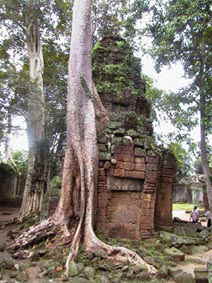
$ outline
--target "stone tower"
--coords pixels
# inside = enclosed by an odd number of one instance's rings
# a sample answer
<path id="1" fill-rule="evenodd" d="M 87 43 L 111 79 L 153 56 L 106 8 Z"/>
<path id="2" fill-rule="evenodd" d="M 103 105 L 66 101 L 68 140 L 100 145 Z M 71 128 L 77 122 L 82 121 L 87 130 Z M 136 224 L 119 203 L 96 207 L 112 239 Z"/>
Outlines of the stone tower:
<path id="1" fill-rule="evenodd" d="M 95 222 L 97 230 L 103 232 L 108 236 L 135 239 L 140 239 L 143 237 L 150 237 L 155 230 L 156 227 L 172 225 L 172 191 L 176 170 L 176 165 L 174 157 L 167 151 L 163 150 L 156 145 L 154 141 L 151 117 L 151 106 L 145 97 L 145 82 L 141 80 L 140 73 L 140 62 L 138 58 L 134 57 L 132 50 L 126 41 L 118 37 L 106 37 L 102 41 L 97 43 L 93 50 L 94 64 L 93 76 L 102 101 L 109 113 L 110 121 L 107 127 L 98 138 L 100 157 L 99 166 L 98 187 L 96 199 L 96 203 Z"/>

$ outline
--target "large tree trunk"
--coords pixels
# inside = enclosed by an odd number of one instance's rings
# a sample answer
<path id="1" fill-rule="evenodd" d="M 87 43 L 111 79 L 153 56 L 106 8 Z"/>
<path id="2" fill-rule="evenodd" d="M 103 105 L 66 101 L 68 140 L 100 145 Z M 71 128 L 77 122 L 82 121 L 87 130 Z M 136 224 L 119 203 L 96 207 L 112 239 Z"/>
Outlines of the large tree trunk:
<path id="1" fill-rule="evenodd" d="M 209 207 L 210 211 L 212 211 L 212 175 L 209 166 L 207 150 L 206 141 L 206 125 L 205 127 L 206 120 L 205 109 L 206 103 L 204 95 L 200 89 L 200 136 L 201 140 L 200 142 L 201 158 L 201 162 L 203 171 L 205 178 L 207 190 L 207 194 Z"/>
<path id="2" fill-rule="evenodd" d="M 94 198 L 96 184 L 98 165 L 97 133 L 96 118 L 102 122 L 107 121 L 106 114 L 94 86 L 92 84 L 91 57 L 91 44 L 92 40 L 91 31 L 91 12 L 92 0 L 75 0 L 73 9 L 72 32 L 70 54 L 68 88 L 67 115 L 67 148 L 63 172 L 62 190 L 59 205 L 53 217 L 57 223 L 67 224 L 69 219 L 78 216 L 79 220 L 72 242 L 71 249 L 66 265 L 67 271 L 71 260 L 74 260 L 77 255 L 80 243 L 84 244 L 85 250 L 94 254 L 101 251 L 108 260 L 138 264 L 146 264 L 150 272 L 155 272 L 154 267 L 148 265 L 134 252 L 122 247 L 113 247 L 104 243 L 97 238 L 93 230 Z M 101 126 L 97 128 L 101 131 Z"/>
<path id="3" fill-rule="evenodd" d="M 206 110 L 206 94 L 204 77 L 207 72 L 207 57 L 205 54 L 204 45 L 202 45 L 200 49 L 200 53 L 199 57 L 200 61 L 200 68 L 199 75 L 197 79 L 197 84 L 199 88 L 200 102 L 200 142 L 201 162 L 202 168 L 205 179 L 207 189 L 207 193 L 209 208 L 212 213 L 212 172 L 210 171 L 208 157 L 206 139 L 207 141 L 207 136 L 206 131 L 207 133 L 206 125 L 207 121 Z"/>
<path id="4" fill-rule="evenodd" d="M 47 186 L 46 181 L 47 170 L 46 165 L 47 158 L 46 154 L 48 151 L 45 139 L 45 103 L 43 87 L 43 67 L 44 69 L 42 49 L 40 38 L 39 24 L 39 20 L 33 16 L 33 7 L 30 7 L 29 12 L 26 38 L 26 42 L 28 51 L 29 61 L 30 85 L 28 100 L 28 107 L 27 128 L 29 145 L 28 168 L 23 199 L 19 217 L 20 219 L 34 212 L 36 213 L 41 212 L 43 196 Z M 31 10 L 32 14 L 29 14 Z"/>
<path id="5" fill-rule="evenodd" d="M 7 117 L 7 131 L 5 141 L 5 160 L 8 161 L 9 161 L 10 157 L 10 140 L 12 124 L 11 113 L 10 107 L 8 110 Z"/>
<path id="6" fill-rule="evenodd" d="M 205 184 L 202 186 L 203 194 L 203 202 L 205 211 L 209 210 L 208 193 L 207 195 L 207 187 Z"/>

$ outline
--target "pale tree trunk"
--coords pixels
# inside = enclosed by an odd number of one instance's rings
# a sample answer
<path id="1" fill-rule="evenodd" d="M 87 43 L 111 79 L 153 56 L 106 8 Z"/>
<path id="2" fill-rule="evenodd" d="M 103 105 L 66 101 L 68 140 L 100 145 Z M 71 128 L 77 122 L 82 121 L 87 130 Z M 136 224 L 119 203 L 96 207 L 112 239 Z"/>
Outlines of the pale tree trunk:
<path id="1" fill-rule="evenodd" d="M 12 110 L 8 109 L 7 126 L 7 131 L 5 141 L 5 160 L 8 161 L 9 161 L 10 157 L 10 142 L 11 130 L 12 126 L 11 111 Z"/>
<path id="2" fill-rule="evenodd" d="M 201 162 L 203 171 L 205 178 L 206 185 L 207 191 L 207 195 L 209 207 L 209 208 L 212 213 L 212 175 L 209 166 L 207 150 L 206 141 L 206 127 L 205 125 L 206 121 L 205 108 L 206 104 L 205 100 L 204 93 L 201 93 L 200 96 L 200 136 L 201 140 L 200 142 L 201 158 Z"/>
<path id="3" fill-rule="evenodd" d="M 91 57 L 91 44 L 92 40 L 91 31 L 91 14 L 92 0 L 75 0 L 73 9 L 72 32 L 70 54 L 68 88 L 67 117 L 67 147 L 63 172 L 63 179 L 61 197 L 59 205 L 53 218 L 58 223 L 66 224 L 70 217 L 79 216 L 78 224 L 72 241 L 71 250 L 67 260 L 66 267 L 67 273 L 69 268 L 69 262 L 76 258 L 80 244 L 83 244 L 86 251 L 93 253 L 101 251 L 105 258 L 115 261 L 139 264 L 146 264 L 150 272 L 154 273 L 156 270 L 151 266 L 147 264 L 134 252 L 122 247 L 113 247 L 104 243 L 97 238 L 93 230 L 94 198 L 98 166 L 97 132 L 96 118 L 102 121 L 107 120 L 105 111 L 95 89 L 92 84 Z"/>
<path id="4" fill-rule="evenodd" d="M 63 167 L 62 186 L 60 198 L 59 203 L 55 212 L 53 216 L 55 223 L 64 225 L 66 235 L 69 235 L 68 226 L 70 219 L 77 216 L 79 211 L 79 205 L 80 199 L 79 195 L 80 189 L 80 180 L 78 170 L 79 170 L 77 162 L 75 158 L 74 159 L 74 154 L 72 149 L 70 143 L 68 143 Z"/>
<path id="5" fill-rule="evenodd" d="M 205 211 L 209 210 L 208 196 L 207 191 L 207 187 L 205 184 L 202 186 L 203 192 L 203 202 Z"/>
<path id="6" fill-rule="evenodd" d="M 35 18 L 29 11 L 26 39 L 29 61 L 30 88 L 28 98 L 28 105 L 27 128 L 29 145 L 28 168 L 22 204 L 19 216 L 20 219 L 33 213 L 37 213 L 41 212 L 43 196 L 46 189 L 46 165 L 47 155 L 46 157 L 47 149 L 45 139 L 45 103 L 43 87 L 43 67 L 44 69 L 42 49 L 40 38 L 39 24 L 39 20 Z"/>
<path id="7" fill-rule="evenodd" d="M 200 102 L 200 142 L 201 162 L 202 168 L 205 179 L 207 190 L 207 195 L 208 199 L 209 209 L 212 213 L 212 174 L 210 170 L 209 165 L 208 157 L 206 139 L 207 141 L 206 126 L 207 119 L 206 112 L 206 98 L 204 76 L 207 72 L 206 68 L 207 64 L 206 63 L 207 57 L 205 53 L 204 46 L 203 44 L 200 49 L 200 70 L 197 83 L 198 83 L 199 88 Z"/>

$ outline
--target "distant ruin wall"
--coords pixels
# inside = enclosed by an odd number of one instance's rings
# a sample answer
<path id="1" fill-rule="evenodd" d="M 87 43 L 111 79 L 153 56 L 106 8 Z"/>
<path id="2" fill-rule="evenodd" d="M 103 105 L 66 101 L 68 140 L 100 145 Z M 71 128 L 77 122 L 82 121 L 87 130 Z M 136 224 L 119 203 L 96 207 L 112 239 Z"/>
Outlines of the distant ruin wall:
<path id="1" fill-rule="evenodd" d="M 160 175 L 160 179 L 158 184 L 158 188 L 156 196 L 155 215 L 155 221 L 156 227 L 164 227 L 171 226 L 172 224 L 172 202 L 173 186 L 175 181 L 176 171 L 176 161 L 172 154 L 168 152 L 164 152 L 162 158 L 161 162 Z"/>
<path id="2" fill-rule="evenodd" d="M 192 203 L 192 192 L 190 186 L 189 187 L 185 185 L 181 184 L 175 184 L 173 190 L 173 201 L 174 203 L 179 202 Z"/>
<path id="3" fill-rule="evenodd" d="M 7 164 L 1 163 L 0 166 L 0 202 L 1 204 L 6 203 L 13 203 L 14 205 L 19 204 L 23 194 L 23 190 L 25 181 L 25 176 L 17 176 L 10 166 Z"/>
<path id="4" fill-rule="evenodd" d="M 203 185 L 198 187 L 198 189 L 196 186 L 181 184 L 175 184 L 173 190 L 173 203 L 181 202 L 190 203 L 204 203 L 204 200 Z"/>

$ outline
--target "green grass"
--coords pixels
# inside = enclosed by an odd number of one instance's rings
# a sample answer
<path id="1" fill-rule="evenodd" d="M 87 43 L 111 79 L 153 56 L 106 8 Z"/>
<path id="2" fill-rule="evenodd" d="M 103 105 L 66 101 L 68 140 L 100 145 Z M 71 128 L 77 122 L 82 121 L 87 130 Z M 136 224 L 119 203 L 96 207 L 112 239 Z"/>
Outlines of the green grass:
<path id="1" fill-rule="evenodd" d="M 195 205 L 194 204 L 186 203 L 174 203 L 173 206 L 173 210 L 192 210 L 193 209 Z"/>

